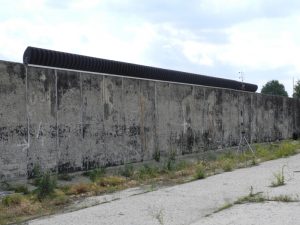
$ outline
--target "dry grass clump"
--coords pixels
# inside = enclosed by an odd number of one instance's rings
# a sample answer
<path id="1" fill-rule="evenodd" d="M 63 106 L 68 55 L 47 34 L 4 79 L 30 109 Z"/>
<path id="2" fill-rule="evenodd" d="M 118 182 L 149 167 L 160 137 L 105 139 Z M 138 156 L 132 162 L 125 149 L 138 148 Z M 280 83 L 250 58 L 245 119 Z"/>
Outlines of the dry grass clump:
<path id="1" fill-rule="evenodd" d="M 53 205 L 58 206 L 62 206 L 68 204 L 70 201 L 69 197 L 65 194 L 66 193 L 61 190 L 57 189 L 54 191 L 53 198 L 51 200 L 50 204 Z"/>
<path id="2" fill-rule="evenodd" d="M 118 176 L 110 176 L 106 177 L 103 177 L 97 180 L 96 183 L 98 185 L 103 187 L 118 186 L 123 184 L 127 181 L 126 180 L 124 177 Z"/>
<path id="3" fill-rule="evenodd" d="M 210 152 L 207 155 L 197 162 L 178 161 L 175 156 L 175 151 L 171 151 L 167 157 L 161 164 L 146 164 L 136 169 L 130 163 L 121 168 L 118 175 L 106 175 L 104 167 L 85 172 L 85 175 L 89 177 L 90 181 L 86 183 L 78 183 L 60 187 L 56 186 L 56 176 L 50 173 L 42 173 L 37 165 L 34 172 L 35 184 L 37 189 L 30 193 L 26 185 L 21 185 L 10 187 L 13 191 L 23 193 L 6 196 L 0 203 L 0 224 L 15 223 L 27 219 L 41 215 L 49 214 L 57 211 L 79 197 L 89 196 L 112 192 L 130 187 L 148 183 L 163 185 L 167 185 L 186 182 L 197 179 L 203 179 L 209 176 L 217 173 L 231 171 L 237 168 L 251 166 L 255 165 L 259 162 L 285 157 L 296 154 L 300 147 L 300 141 L 284 141 L 279 143 L 263 144 L 257 144 L 253 145 L 255 152 L 246 151 L 239 153 L 233 151 L 220 153 Z M 286 196 L 281 196 L 276 199 L 267 199 L 258 194 L 253 194 L 251 191 L 250 195 L 239 199 L 232 204 L 228 204 L 220 209 L 228 208 L 234 204 L 239 204 L 247 202 L 274 201 L 292 201 Z M 285 179 L 282 169 L 281 173 L 276 174 L 272 186 L 277 186 L 285 184 Z M 58 176 L 59 179 L 70 181 L 72 177 L 66 174 Z"/>
<path id="4" fill-rule="evenodd" d="M 80 183 L 72 185 L 67 188 L 65 188 L 65 193 L 68 195 L 78 195 L 86 193 L 91 191 L 94 190 L 93 184 L 91 183 Z"/>
<path id="5" fill-rule="evenodd" d="M 16 223 L 33 215 L 39 214 L 43 209 L 41 203 L 38 201 L 31 201 L 33 200 L 27 198 L 20 194 L 13 194 L 3 198 L 0 204 L 0 224 L 15 223 Z"/>

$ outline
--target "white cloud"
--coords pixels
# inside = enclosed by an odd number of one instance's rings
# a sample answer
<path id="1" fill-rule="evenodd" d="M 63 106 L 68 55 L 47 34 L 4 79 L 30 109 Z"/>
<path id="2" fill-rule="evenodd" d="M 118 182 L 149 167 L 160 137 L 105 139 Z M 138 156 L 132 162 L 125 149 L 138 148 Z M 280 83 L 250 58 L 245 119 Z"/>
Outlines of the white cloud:
<path id="1" fill-rule="evenodd" d="M 247 81 L 262 84 L 271 79 L 277 79 L 284 83 L 291 94 L 292 76 L 299 80 L 300 68 L 298 57 L 300 50 L 300 16 L 292 12 L 299 12 L 298 3 L 293 0 L 288 4 L 282 0 L 268 0 L 264 1 L 256 0 L 209 0 L 193 1 L 189 4 L 179 1 L 172 2 L 155 0 L 141 3 L 135 0 L 120 1 L 96 0 L 67 0 L 63 1 L 53 0 L 16 0 L 6 2 L 0 10 L 0 48 L 5 60 L 22 61 L 22 53 L 28 45 L 111 59 L 156 66 L 156 57 L 167 63 L 158 66 L 169 68 L 181 68 L 185 71 L 218 75 L 229 74 L 227 78 L 237 79 L 238 75 L 234 74 L 244 69 Z M 186 64 L 178 66 L 183 60 Z M 167 55 L 161 56 L 161 51 Z"/>
<path id="2" fill-rule="evenodd" d="M 195 41 L 184 41 L 182 44 L 183 49 L 183 53 L 187 59 L 188 58 L 191 62 L 201 65 L 212 66 L 214 65 L 214 57 L 218 50 L 218 46 L 211 44 L 206 43 L 202 43 Z"/>
<path id="3" fill-rule="evenodd" d="M 252 1 L 246 0 L 242 0 L 244 1 L 238 0 L 201 0 L 203 1 L 199 1 L 199 6 L 202 11 L 208 11 L 214 14 L 223 14 L 238 13 L 242 11 L 251 10 L 259 10 L 260 7 L 259 7 L 262 1 L 258 0 L 250 0 Z"/>
<path id="4" fill-rule="evenodd" d="M 285 19 L 268 19 L 239 24 L 228 29 L 225 30 L 229 38 L 229 42 L 223 44 L 202 42 L 194 40 L 192 41 L 182 41 L 183 53 L 193 62 L 201 64 L 201 60 L 203 57 L 230 65 L 236 67 L 242 67 L 248 69 L 276 69 L 286 66 L 290 66 L 294 67 L 296 71 L 300 72 L 300 65 L 297 56 L 300 50 L 300 41 L 298 38 L 300 35 L 300 31 L 294 28 L 300 27 L 300 17 L 292 17 Z"/>
<path id="5" fill-rule="evenodd" d="M 290 17 L 285 19 L 267 19 L 240 24 L 229 29 L 228 32 L 230 39 L 230 43 L 225 46 L 220 53 L 212 53 L 218 55 L 218 59 L 224 63 L 228 63 L 234 66 L 240 66 L 253 69 L 257 69 L 261 68 L 266 69 L 274 69 L 286 66 L 292 66 L 300 72 L 300 68 L 297 62 L 297 58 L 300 48 L 300 42 L 296 37 L 300 35 L 300 32 L 295 27 L 300 27 L 300 17 Z"/>
<path id="6" fill-rule="evenodd" d="M 1 53 L 6 56 L 6 59 L 18 61 L 22 61 L 23 52 L 28 45 L 33 46 L 88 55 L 93 56 L 139 63 L 147 63 L 142 57 L 143 53 L 149 47 L 152 40 L 156 35 L 155 26 L 148 23 L 141 23 L 134 25 L 124 27 L 120 26 L 112 26 L 113 19 L 108 16 L 104 13 L 100 13 L 84 19 L 78 23 L 73 23 L 69 21 L 65 21 L 61 23 L 50 23 L 46 20 L 34 21 L 30 18 L 14 18 L 4 21 L 0 21 L 0 29 L 4 35 L 0 35 L 0 45 Z M 123 38 L 126 36 L 121 33 L 127 34 L 128 38 Z"/>

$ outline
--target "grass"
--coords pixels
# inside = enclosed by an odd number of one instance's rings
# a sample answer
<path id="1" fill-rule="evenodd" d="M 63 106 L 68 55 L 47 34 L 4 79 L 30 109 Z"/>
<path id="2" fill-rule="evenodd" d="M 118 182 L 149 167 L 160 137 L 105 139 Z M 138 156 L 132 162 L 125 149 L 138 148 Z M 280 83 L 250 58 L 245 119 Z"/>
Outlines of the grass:
<path id="1" fill-rule="evenodd" d="M 161 152 L 157 149 L 156 149 L 153 154 L 153 159 L 157 162 L 161 161 L 160 160 L 160 156 L 161 158 L 160 153 Z"/>
<path id="2" fill-rule="evenodd" d="M 154 213 L 153 212 L 153 217 L 157 220 L 160 225 L 164 225 L 164 211 L 165 210 L 161 209 L 160 210 Z"/>
<path id="3" fill-rule="evenodd" d="M 253 193 L 253 189 L 251 186 L 250 192 L 248 195 L 241 197 L 236 200 L 232 203 L 227 203 L 222 206 L 213 212 L 213 213 L 217 213 L 224 210 L 228 209 L 234 206 L 234 205 L 250 203 L 260 203 L 268 201 L 283 202 L 287 203 L 288 202 L 298 202 L 299 200 L 287 195 L 282 195 L 271 197 L 264 196 L 262 192 Z"/>
<path id="4" fill-rule="evenodd" d="M 38 199 L 40 200 L 52 194 L 53 194 L 57 184 L 56 177 L 52 176 L 50 172 L 47 172 L 42 175 L 41 176 L 38 181 L 37 186 L 36 192 L 37 194 Z"/>
<path id="5" fill-rule="evenodd" d="M 291 197 L 292 196 L 284 195 L 278 195 L 280 196 L 276 196 L 268 200 L 270 201 L 285 202 L 296 202 L 299 200 Z"/>
<path id="6" fill-rule="evenodd" d="M 106 171 L 105 172 L 105 168 L 96 168 L 96 169 L 86 172 L 85 175 L 87 175 L 90 179 L 93 182 L 100 178 L 104 176 Z"/>
<path id="7" fill-rule="evenodd" d="M 199 165 L 198 163 L 195 173 L 194 178 L 197 179 L 204 179 L 206 175 L 205 169 L 204 165 L 200 163 Z"/>
<path id="8" fill-rule="evenodd" d="M 263 159 L 262 160 L 262 161 L 278 159 L 278 158 L 287 157 L 295 154 L 298 152 L 296 151 L 300 149 L 300 142 L 298 141 L 291 141 L 287 140 L 289 141 L 283 141 L 279 143 L 263 144 L 256 144 L 255 147 L 256 151 L 255 153 L 257 158 Z"/>
<path id="9" fill-rule="evenodd" d="M 283 166 L 280 172 L 274 173 L 273 176 L 274 174 L 274 179 L 271 184 L 271 187 L 276 187 L 285 185 L 284 167 L 285 166 Z"/>
<path id="10" fill-rule="evenodd" d="M 160 172 L 160 169 L 158 167 L 149 165 L 147 164 L 144 165 L 137 171 L 136 176 L 137 179 L 141 179 L 141 180 L 154 178 L 158 176 L 159 176 Z"/>
<path id="11" fill-rule="evenodd" d="M 234 204 L 238 204 L 253 203 L 260 203 L 265 201 L 268 200 L 267 198 L 262 195 L 262 193 L 257 193 L 250 195 L 250 194 L 246 196 L 240 198 L 235 201 Z"/>
<path id="12" fill-rule="evenodd" d="M 85 193 L 86 193 L 92 190 L 92 188 L 91 184 L 87 183 L 79 183 L 68 187 L 68 188 L 63 189 L 64 192 L 68 195 L 79 195 Z"/>
<path id="13" fill-rule="evenodd" d="M 16 205 L 20 205 L 24 198 L 22 195 L 17 193 L 18 194 L 14 194 L 7 196 L 5 196 L 2 200 L 2 204 L 7 207 L 16 206 Z"/>
<path id="14" fill-rule="evenodd" d="M 217 213 L 224 210 L 228 209 L 234 206 L 234 204 L 232 203 L 227 203 L 225 204 L 221 207 L 214 211 L 213 213 Z"/>
<path id="15" fill-rule="evenodd" d="M 69 197 L 65 194 L 66 193 L 61 190 L 57 189 L 54 192 L 51 204 L 57 206 L 62 206 L 68 204 L 70 201 Z"/>
<path id="16" fill-rule="evenodd" d="M 284 142 L 286 143 L 282 143 L 275 152 L 276 159 L 277 158 L 288 157 L 288 156 L 296 154 L 296 150 L 294 144 L 292 143 Z"/>
<path id="17" fill-rule="evenodd" d="M 232 171 L 235 166 L 235 164 L 234 160 L 229 158 L 227 159 L 225 158 L 224 160 L 220 160 L 221 164 L 221 168 L 226 172 L 228 172 Z"/>
<path id="18" fill-rule="evenodd" d="M 58 175 L 58 180 L 69 181 L 71 181 L 74 177 L 75 176 L 71 176 L 71 175 L 67 173 L 63 173 Z"/>
<path id="19" fill-rule="evenodd" d="M 197 161 L 191 162 L 176 159 L 175 155 L 175 151 L 170 151 L 166 158 L 160 158 L 160 163 L 152 164 L 144 164 L 143 166 L 135 168 L 131 164 L 127 164 L 113 175 L 106 173 L 105 169 L 99 168 L 84 173 L 91 179 L 89 181 L 61 186 L 56 186 L 56 177 L 48 173 L 42 174 L 39 166 L 35 166 L 33 173 L 34 181 L 35 179 L 36 190 L 29 192 L 27 185 L 21 185 L 11 186 L 6 183 L 1 183 L 2 188 L 8 189 L 19 193 L 14 194 L 4 198 L 0 203 L 0 224 L 14 223 L 41 215 L 47 215 L 56 212 L 61 209 L 72 203 L 80 198 L 114 192 L 120 190 L 140 185 L 151 185 L 151 190 L 160 185 L 170 185 L 188 182 L 197 179 L 204 179 L 209 176 L 223 172 L 231 171 L 237 168 L 252 166 L 264 161 L 271 160 L 296 154 L 298 149 L 300 149 L 300 141 L 284 141 L 279 143 L 263 144 L 256 144 L 253 146 L 256 150 L 254 154 L 249 151 L 242 152 L 243 154 L 235 152 L 227 152 L 216 154 L 215 152 L 211 152 Z M 253 193 L 253 188 L 248 195 L 238 199 L 232 203 L 227 203 L 218 210 L 223 210 L 237 204 L 243 204 L 247 202 L 278 201 L 287 202 L 296 200 L 284 195 L 272 198 L 268 198 L 259 193 Z M 285 179 L 282 168 L 281 172 L 274 176 L 276 184 L 285 183 Z M 58 175 L 58 180 L 70 181 L 73 177 L 67 174 Z M 157 220 L 161 217 L 157 216 Z"/>
<path id="20" fill-rule="evenodd" d="M 126 164 L 123 169 L 122 167 L 119 171 L 119 174 L 122 176 L 129 178 L 133 176 L 134 174 L 134 169 L 132 164 L 127 164 Z"/>
<path id="21" fill-rule="evenodd" d="M 251 164 L 249 165 L 254 166 L 258 165 L 258 164 L 257 160 L 255 156 L 254 155 L 251 159 Z"/>
<path id="22" fill-rule="evenodd" d="M 13 194 L 15 195 L 7 196 L 1 200 L 2 201 L 0 205 L 0 224 L 17 223 L 24 220 L 41 213 L 40 212 L 44 210 L 42 204 L 38 201 L 33 201 L 29 198 L 23 196 L 19 194 Z"/>
<path id="23" fill-rule="evenodd" d="M 127 180 L 123 177 L 117 176 L 110 176 L 108 177 L 104 177 L 100 178 L 96 183 L 98 183 L 96 184 L 102 187 L 119 186 L 125 183 L 126 181 Z"/>

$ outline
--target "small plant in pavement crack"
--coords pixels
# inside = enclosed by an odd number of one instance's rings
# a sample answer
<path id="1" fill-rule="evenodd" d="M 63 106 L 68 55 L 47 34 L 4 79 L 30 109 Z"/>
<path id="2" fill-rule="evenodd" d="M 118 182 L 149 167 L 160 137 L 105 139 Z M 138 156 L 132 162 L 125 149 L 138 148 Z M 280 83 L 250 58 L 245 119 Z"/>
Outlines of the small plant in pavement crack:
<path id="1" fill-rule="evenodd" d="M 280 186 L 285 185 L 284 167 L 286 166 L 283 166 L 281 170 L 282 171 L 280 171 L 276 173 L 274 173 L 274 179 L 271 184 L 271 187 L 276 187 Z"/>

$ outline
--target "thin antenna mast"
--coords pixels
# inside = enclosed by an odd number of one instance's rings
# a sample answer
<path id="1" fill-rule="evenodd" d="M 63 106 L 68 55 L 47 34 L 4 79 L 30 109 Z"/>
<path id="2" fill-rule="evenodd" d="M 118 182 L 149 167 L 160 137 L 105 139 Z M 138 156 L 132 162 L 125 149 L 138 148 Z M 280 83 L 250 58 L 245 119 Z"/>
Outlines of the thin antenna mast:
<path id="1" fill-rule="evenodd" d="M 292 97 L 294 97 L 295 91 L 294 76 L 293 78 L 293 89 L 292 93 L 293 93 Z"/>
<path id="2" fill-rule="evenodd" d="M 237 73 L 239 73 L 239 79 L 241 80 L 242 84 L 242 88 L 240 89 L 245 90 L 244 77 L 244 73 L 245 72 L 241 71 Z"/>
<path id="3" fill-rule="evenodd" d="M 254 152 L 251 146 L 247 140 L 246 135 L 246 133 L 244 125 L 244 119 L 242 118 L 241 126 L 241 134 L 239 143 L 238 148 L 238 152 L 239 152 L 243 151 L 244 153 L 243 148 L 242 148 L 244 144 L 247 145 L 250 150 L 251 150 L 252 154 L 254 154 Z M 240 81 L 241 79 L 242 86 L 241 90 L 245 90 L 244 77 L 244 73 L 245 72 L 242 71 L 238 72 L 240 76 L 239 77 Z M 244 111 L 245 107 L 244 102 L 243 103 L 243 110 L 241 112 L 241 116 L 243 117 L 244 115 L 243 111 Z"/>

